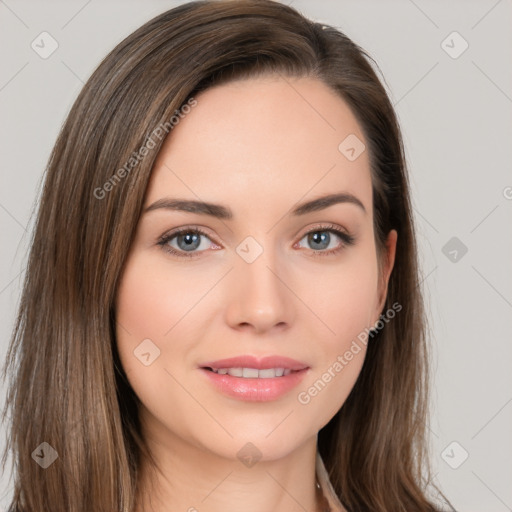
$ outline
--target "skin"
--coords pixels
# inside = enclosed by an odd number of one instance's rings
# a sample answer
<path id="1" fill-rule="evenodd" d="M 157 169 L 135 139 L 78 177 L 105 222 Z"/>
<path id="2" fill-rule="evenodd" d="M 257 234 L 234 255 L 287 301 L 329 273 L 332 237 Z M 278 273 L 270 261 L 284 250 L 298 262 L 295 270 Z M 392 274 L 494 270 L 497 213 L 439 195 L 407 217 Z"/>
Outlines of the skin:
<path id="1" fill-rule="evenodd" d="M 197 96 L 198 105 L 174 128 L 158 156 L 147 191 L 145 207 L 165 197 L 208 201 L 230 207 L 235 217 L 224 221 L 207 215 L 159 208 L 142 214 L 123 273 L 116 305 L 118 323 L 117 344 L 123 368 L 143 405 L 140 412 L 143 432 L 160 465 L 161 473 L 153 474 L 143 465 L 140 512 L 172 510 L 222 512 L 243 506 L 244 512 L 315 510 L 315 462 L 317 433 L 340 409 L 359 375 L 366 352 L 364 348 L 307 404 L 300 404 L 296 396 L 318 380 L 365 328 L 371 327 L 380 317 L 386 296 L 388 281 L 394 262 L 397 232 L 389 232 L 382 276 L 378 275 L 376 246 L 374 240 L 371 177 L 367 150 L 351 163 L 337 148 L 350 133 L 366 143 L 361 129 L 346 103 L 322 82 L 312 78 L 285 78 L 273 75 L 216 86 Z M 248 402 L 226 397 L 215 389 L 197 367 L 203 362 L 245 354 L 289 356 L 311 366 L 302 384 L 284 396 L 271 402 Z M 169 229 L 198 226 L 208 232 L 193 258 L 172 256 L 157 242 Z M 342 203 L 295 218 L 288 213 L 295 205 L 333 192 L 349 192 L 361 200 L 367 212 L 351 203 Z M 317 248 L 305 234 L 324 223 L 337 225 L 356 237 L 354 245 L 343 246 L 343 241 L 332 232 L 328 249 Z M 148 337 L 160 349 L 160 356 L 146 367 L 132 352 Z M 235 250 L 250 235 L 264 250 L 253 263 L 247 263 Z M 263 455 L 260 461 L 248 468 L 237 457 L 237 452 L 251 441 Z M 186 245 L 175 238 L 168 244 L 184 254 Z M 340 253 L 314 257 L 313 253 L 341 247 Z"/>

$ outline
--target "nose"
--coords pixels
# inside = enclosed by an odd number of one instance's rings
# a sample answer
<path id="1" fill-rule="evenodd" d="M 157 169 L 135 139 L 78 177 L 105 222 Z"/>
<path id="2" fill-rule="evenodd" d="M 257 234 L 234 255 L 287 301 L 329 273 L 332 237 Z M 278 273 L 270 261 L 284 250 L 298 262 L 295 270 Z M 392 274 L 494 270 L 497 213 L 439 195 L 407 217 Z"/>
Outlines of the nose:
<path id="1" fill-rule="evenodd" d="M 241 331 L 251 331 L 258 334 L 277 330 L 283 330 L 291 326 L 295 317 L 296 300 L 292 291 L 288 286 L 286 272 L 282 271 L 274 258 L 268 256 L 269 251 L 264 251 L 255 261 L 249 263 L 240 258 L 235 262 L 235 267 L 231 273 L 227 292 L 228 296 L 227 307 L 225 311 L 227 324 L 234 329 Z"/>

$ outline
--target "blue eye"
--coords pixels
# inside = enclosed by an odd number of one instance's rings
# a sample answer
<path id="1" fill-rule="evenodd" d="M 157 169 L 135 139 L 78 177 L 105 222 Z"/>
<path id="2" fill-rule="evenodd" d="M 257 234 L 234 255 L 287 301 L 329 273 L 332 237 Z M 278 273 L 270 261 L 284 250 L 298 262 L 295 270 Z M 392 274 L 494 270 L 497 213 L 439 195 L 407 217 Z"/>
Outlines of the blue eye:
<path id="1" fill-rule="evenodd" d="M 196 251 L 201 245 L 201 237 L 209 238 L 205 232 L 198 228 L 184 228 L 169 234 L 165 235 L 159 240 L 158 245 L 162 246 L 165 251 L 180 257 L 197 257 L 201 251 Z M 178 246 L 178 248 L 174 247 L 169 243 L 175 239 Z"/>
<path id="2" fill-rule="evenodd" d="M 335 254 L 341 251 L 347 246 L 353 245 L 355 241 L 355 237 L 337 228 L 333 225 L 328 225 L 326 226 L 321 226 L 307 232 L 301 240 L 307 239 L 313 250 L 312 255 L 315 256 L 327 256 Z M 332 234 L 342 241 L 341 246 L 339 243 L 333 248 L 326 250 L 332 242 Z"/>
<path id="3" fill-rule="evenodd" d="M 211 243 L 202 248 L 202 239 L 203 237 L 211 241 L 209 235 L 204 231 L 197 227 L 187 227 L 164 235 L 159 239 L 158 244 L 167 252 L 178 257 L 196 257 L 206 250 L 211 247 Z M 335 254 L 341 251 L 348 246 L 353 245 L 355 241 L 355 237 L 345 232 L 333 225 L 318 226 L 305 234 L 299 242 L 305 239 L 311 246 L 311 254 L 314 256 L 326 256 Z M 333 239 L 332 234 L 341 241 L 333 248 L 328 249 Z M 175 245 L 171 244 L 175 241 Z"/>

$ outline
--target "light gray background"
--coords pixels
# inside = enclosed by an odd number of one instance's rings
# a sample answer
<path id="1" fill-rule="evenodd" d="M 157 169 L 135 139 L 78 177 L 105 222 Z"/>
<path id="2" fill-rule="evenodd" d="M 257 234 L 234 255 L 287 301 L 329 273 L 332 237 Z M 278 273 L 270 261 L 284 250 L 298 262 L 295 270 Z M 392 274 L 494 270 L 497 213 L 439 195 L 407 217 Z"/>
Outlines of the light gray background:
<path id="1" fill-rule="evenodd" d="M 423 286 L 431 318 L 433 365 L 432 455 L 437 481 L 459 511 L 503 512 L 512 510 L 512 373 L 509 368 L 512 358 L 512 239 L 511 234 L 512 202 L 511 144 L 512 138 L 512 1 L 492 0 L 447 2 L 419 0 L 372 1 L 286 0 L 311 18 L 340 28 L 375 57 L 383 73 L 403 128 L 409 166 L 424 276 Z M 59 128 L 86 78 L 113 46 L 148 19 L 183 2 L 163 1 L 0 1 L 0 124 L 1 164 L 0 217 L 2 251 L 0 255 L 0 355 L 3 361 L 15 315 L 31 227 L 30 216 L 43 170 Z M 30 46 L 42 31 L 48 31 L 60 46 L 48 59 L 42 59 Z M 12 483 L 5 474 L 0 482 L 0 508 L 5 508 Z M 457 58 L 450 57 L 443 47 L 456 54 L 464 42 L 449 34 L 456 30 L 470 46 Z M 469 249 L 465 255 L 454 246 L 444 246 L 455 236 Z M 451 468 L 459 463 L 465 450 L 470 456 L 456 469 Z M 0 393 L 3 403 L 5 385 Z"/>

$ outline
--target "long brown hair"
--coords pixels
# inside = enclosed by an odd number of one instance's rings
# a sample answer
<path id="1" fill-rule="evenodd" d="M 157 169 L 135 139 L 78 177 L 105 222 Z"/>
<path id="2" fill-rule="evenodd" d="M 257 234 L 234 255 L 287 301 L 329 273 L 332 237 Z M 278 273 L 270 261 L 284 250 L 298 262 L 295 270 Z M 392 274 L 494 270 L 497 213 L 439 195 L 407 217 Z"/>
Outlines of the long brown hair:
<path id="1" fill-rule="evenodd" d="M 425 424 L 427 417 L 426 326 L 420 286 L 417 252 L 402 141 L 395 113 L 368 55 L 338 29 L 308 20 L 291 7 L 269 0 L 194 1 L 167 11 L 146 23 L 111 51 L 83 87 L 63 126 L 48 163 L 20 305 L 3 376 L 12 371 L 3 420 L 10 409 L 10 434 L 3 460 L 4 468 L 7 450 L 13 450 L 16 473 L 11 512 L 107 512 L 132 510 L 136 502 L 140 460 L 152 457 L 139 431 L 138 401 L 123 372 L 116 349 L 114 305 L 121 271 L 136 229 L 152 167 L 164 138 L 150 138 L 158 127 L 168 122 L 191 98 L 212 85 L 273 72 L 286 77 L 312 76 L 326 83 L 349 105 L 365 133 L 371 162 L 375 237 L 378 254 L 382 258 L 386 236 L 392 228 L 398 231 L 395 265 L 390 280 L 385 310 L 398 302 L 402 311 L 371 339 L 362 372 L 344 405 L 318 435 L 318 446 L 338 497 L 349 511 L 435 511 L 425 492 L 429 476 L 425 445 Z M 56 451 L 57 459 L 45 469 L 35 462 L 38 456 L 51 456 Z M 139 148 L 147 147 L 150 139 L 154 142 L 143 158 L 137 158 Z"/>

